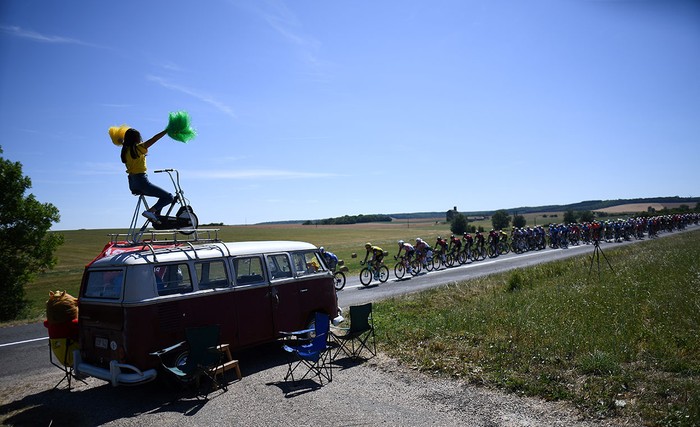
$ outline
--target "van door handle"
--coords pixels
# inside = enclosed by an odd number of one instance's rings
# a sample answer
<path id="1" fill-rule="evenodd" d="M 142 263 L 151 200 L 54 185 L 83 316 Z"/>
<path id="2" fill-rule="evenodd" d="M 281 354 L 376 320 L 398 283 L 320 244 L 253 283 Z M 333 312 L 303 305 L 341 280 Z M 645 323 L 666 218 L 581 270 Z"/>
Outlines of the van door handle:
<path id="1" fill-rule="evenodd" d="M 301 288 L 300 293 L 303 293 L 308 292 L 308 289 L 302 289 Z"/>

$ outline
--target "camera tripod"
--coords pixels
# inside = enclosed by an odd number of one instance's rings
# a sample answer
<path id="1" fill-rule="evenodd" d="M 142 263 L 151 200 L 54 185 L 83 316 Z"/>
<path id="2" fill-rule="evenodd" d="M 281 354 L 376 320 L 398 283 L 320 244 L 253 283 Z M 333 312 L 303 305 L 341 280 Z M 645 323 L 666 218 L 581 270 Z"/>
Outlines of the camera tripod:
<path id="1" fill-rule="evenodd" d="M 594 260 L 596 261 L 598 269 L 598 276 L 600 279 L 600 255 L 602 254 L 604 259 L 608 265 L 611 271 L 614 272 L 613 268 L 606 256 L 600 247 L 600 240 L 595 238 L 594 243 L 594 250 L 589 268 L 589 277 L 592 270 Z"/>

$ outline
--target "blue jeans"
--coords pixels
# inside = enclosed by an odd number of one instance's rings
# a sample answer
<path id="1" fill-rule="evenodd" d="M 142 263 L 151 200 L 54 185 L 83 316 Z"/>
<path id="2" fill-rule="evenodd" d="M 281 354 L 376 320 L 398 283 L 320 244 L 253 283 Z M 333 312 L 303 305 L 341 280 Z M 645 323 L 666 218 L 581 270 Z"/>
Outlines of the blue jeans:
<path id="1" fill-rule="evenodd" d="M 158 197 L 156 204 L 152 206 L 151 210 L 159 214 L 162 208 L 169 204 L 173 201 L 173 195 L 165 190 L 149 182 L 146 172 L 142 174 L 129 174 L 128 178 L 129 180 L 129 187 L 132 193 L 139 195 L 143 195 L 153 197 Z"/>

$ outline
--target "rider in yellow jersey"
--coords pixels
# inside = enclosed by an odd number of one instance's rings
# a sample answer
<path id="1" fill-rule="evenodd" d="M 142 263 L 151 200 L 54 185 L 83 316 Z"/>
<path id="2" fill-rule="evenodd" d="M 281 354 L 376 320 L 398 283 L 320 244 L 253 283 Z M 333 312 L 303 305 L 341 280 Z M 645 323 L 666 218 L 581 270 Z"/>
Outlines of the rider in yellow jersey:
<path id="1" fill-rule="evenodd" d="M 374 246 L 369 242 L 365 244 L 366 254 L 365 259 L 364 257 L 363 263 L 366 263 L 371 252 L 372 256 L 369 260 L 373 267 L 375 274 L 375 276 L 378 275 L 379 270 L 379 266 L 380 266 L 384 256 L 384 251 L 379 246 Z"/>

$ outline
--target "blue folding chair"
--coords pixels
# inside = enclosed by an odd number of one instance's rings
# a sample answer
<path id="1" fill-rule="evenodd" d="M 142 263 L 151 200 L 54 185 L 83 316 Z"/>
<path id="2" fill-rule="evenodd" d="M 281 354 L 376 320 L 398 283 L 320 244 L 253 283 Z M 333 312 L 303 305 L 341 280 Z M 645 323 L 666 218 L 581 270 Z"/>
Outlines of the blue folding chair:
<path id="1" fill-rule="evenodd" d="M 331 354 L 328 344 L 329 326 L 330 323 L 328 314 L 317 312 L 315 315 L 314 330 L 307 330 L 290 332 L 284 333 L 288 335 L 302 335 L 309 332 L 313 332 L 313 338 L 308 342 L 300 344 L 291 345 L 287 344 L 283 345 L 283 349 L 290 355 L 287 372 L 285 376 L 285 381 L 291 378 L 292 382 L 298 382 L 303 380 L 309 375 L 317 377 L 322 386 L 324 379 L 330 382 L 332 381 Z M 300 367 L 306 370 L 301 378 L 295 380 L 294 373 Z"/>

